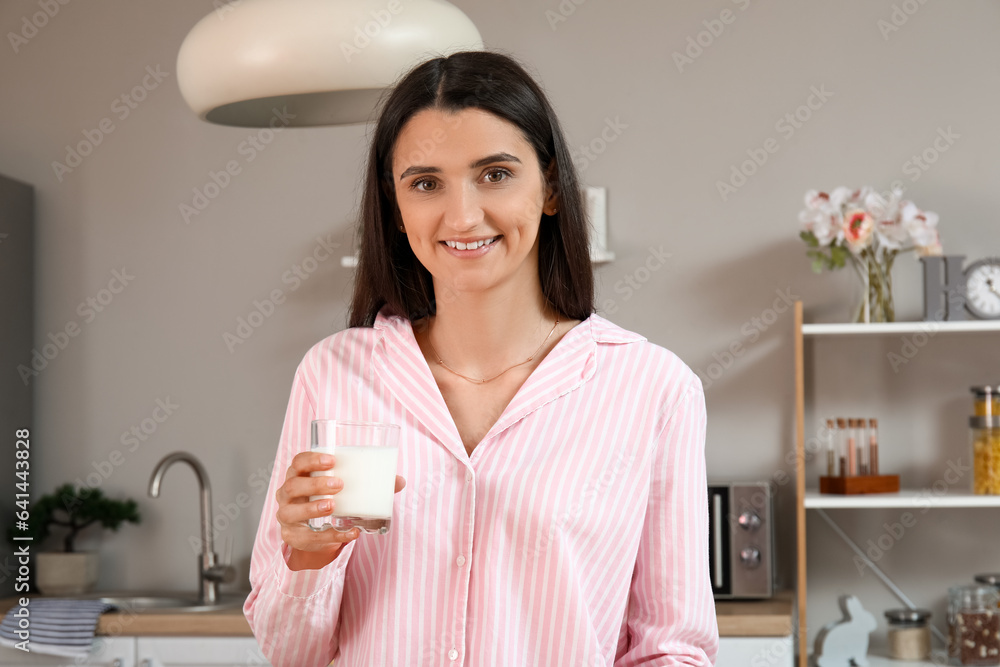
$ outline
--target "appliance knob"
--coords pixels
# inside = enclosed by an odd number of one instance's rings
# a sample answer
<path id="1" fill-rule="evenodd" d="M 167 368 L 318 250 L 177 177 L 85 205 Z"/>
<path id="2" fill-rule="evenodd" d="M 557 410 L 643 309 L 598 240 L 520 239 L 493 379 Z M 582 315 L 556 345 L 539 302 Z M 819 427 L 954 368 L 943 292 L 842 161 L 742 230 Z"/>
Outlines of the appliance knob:
<path id="1" fill-rule="evenodd" d="M 740 552 L 740 560 L 743 565 L 751 569 L 758 567 L 761 563 L 761 552 L 755 547 L 745 547 Z"/>
<path id="2" fill-rule="evenodd" d="M 761 525 L 761 519 L 756 513 L 751 510 L 745 510 L 738 517 L 737 521 L 741 528 L 748 531 L 756 531 Z"/>

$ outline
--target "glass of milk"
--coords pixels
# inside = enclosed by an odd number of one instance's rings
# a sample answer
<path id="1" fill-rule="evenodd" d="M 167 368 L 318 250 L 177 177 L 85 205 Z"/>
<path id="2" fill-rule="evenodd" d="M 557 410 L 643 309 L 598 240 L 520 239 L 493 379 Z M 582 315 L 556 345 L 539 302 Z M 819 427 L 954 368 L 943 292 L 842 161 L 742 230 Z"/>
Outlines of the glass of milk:
<path id="1" fill-rule="evenodd" d="M 313 420 L 311 430 L 311 451 L 334 455 L 333 469 L 312 472 L 310 476 L 336 476 L 343 480 L 343 488 L 337 494 L 310 496 L 309 500 L 333 499 L 334 507 L 331 516 L 310 518 L 309 527 L 316 531 L 331 529 L 347 532 L 356 527 L 368 533 L 385 534 L 389 531 L 393 507 L 400 426 L 384 423 L 325 420 Z"/>

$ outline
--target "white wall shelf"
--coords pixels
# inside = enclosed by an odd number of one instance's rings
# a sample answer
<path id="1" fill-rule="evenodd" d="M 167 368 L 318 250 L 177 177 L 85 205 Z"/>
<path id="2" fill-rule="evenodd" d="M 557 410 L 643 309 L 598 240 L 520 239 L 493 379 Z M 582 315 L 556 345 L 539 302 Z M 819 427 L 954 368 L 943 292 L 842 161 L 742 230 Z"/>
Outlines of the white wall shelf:
<path id="1" fill-rule="evenodd" d="M 837 509 L 883 508 L 906 508 L 920 510 L 927 508 L 993 508 L 1000 507 L 1000 496 L 990 495 L 976 495 L 969 492 L 955 492 L 943 494 L 936 494 L 929 489 L 903 490 L 897 493 L 846 495 L 820 494 L 816 489 L 806 490 L 805 499 L 805 508 L 810 509 L 818 508 Z"/>
<path id="2" fill-rule="evenodd" d="M 823 336 L 852 336 L 869 337 L 879 335 L 918 335 L 931 336 L 969 332 L 1000 332 L 1000 320 L 974 320 L 954 322 L 934 322 L 920 321 L 866 324 L 845 323 L 803 324 L 803 303 L 797 300 L 794 312 L 796 483 L 796 594 L 797 616 L 796 641 L 798 667 L 809 667 L 810 660 L 807 630 L 807 556 L 806 542 L 807 520 L 821 519 L 864 560 L 868 557 L 827 514 L 828 509 L 896 508 L 918 510 L 929 508 L 1000 508 L 1000 496 L 975 495 L 968 491 L 937 494 L 931 489 L 907 489 L 898 493 L 886 494 L 843 495 L 821 494 L 814 488 L 806 489 L 805 423 L 806 419 L 806 381 L 811 359 L 807 359 L 805 340 Z M 916 607 L 898 586 L 874 563 L 868 560 L 867 565 L 896 597 L 910 608 Z M 899 662 L 869 655 L 871 667 L 888 667 Z M 936 625 L 932 630 L 940 641 L 945 638 Z M 906 664 L 914 666 L 940 664 L 929 661 Z"/>
<path id="3" fill-rule="evenodd" d="M 868 667 L 938 667 L 949 664 L 945 653 L 936 650 L 931 652 L 934 657 L 933 660 L 919 661 L 902 661 L 890 658 L 882 655 L 871 653 L 867 654 Z"/>
<path id="4" fill-rule="evenodd" d="M 848 323 L 804 324 L 801 329 L 804 336 L 848 335 L 873 335 L 902 334 L 923 332 L 928 334 L 935 333 L 966 332 L 995 332 L 1000 331 L 1000 320 L 972 320 L 968 321 L 943 322 L 919 321 L 862 324 Z"/>

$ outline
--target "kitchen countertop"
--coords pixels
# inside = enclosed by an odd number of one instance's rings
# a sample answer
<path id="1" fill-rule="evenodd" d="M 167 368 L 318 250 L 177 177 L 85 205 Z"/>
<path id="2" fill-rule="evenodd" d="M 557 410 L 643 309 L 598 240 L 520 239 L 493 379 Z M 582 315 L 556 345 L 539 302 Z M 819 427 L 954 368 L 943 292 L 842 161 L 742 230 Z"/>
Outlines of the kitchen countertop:
<path id="1" fill-rule="evenodd" d="M 117 636 L 253 636 L 240 607 L 210 612 L 190 612 L 184 613 L 149 610 L 138 612 L 108 612 L 99 617 L 97 635 Z M 717 601 L 716 606 L 720 637 L 787 636 L 792 634 L 793 593 L 785 590 L 770 600 L 756 601 Z M 0 612 L 5 613 L 16 604 L 18 598 L 11 597 L 0 600 Z"/>
<path id="2" fill-rule="evenodd" d="M 209 612 L 170 612 L 157 609 L 118 611 L 101 614 L 95 634 L 107 636 L 185 636 L 252 637 L 253 635 L 241 607 L 235 607 Z M 0 611 L 4 614 L 16 604 L 19 598 L 11 597 L 0 600 Z"/>
<path id="3" fill-rule="evenodd" d="M 756 601 L 716 601 L 717 618 L 720 636 L 725 637 L 785 637 L 793 634 L 792 618 L 794 603 L 794 591 L 780 591 L 772 599 Z"/>

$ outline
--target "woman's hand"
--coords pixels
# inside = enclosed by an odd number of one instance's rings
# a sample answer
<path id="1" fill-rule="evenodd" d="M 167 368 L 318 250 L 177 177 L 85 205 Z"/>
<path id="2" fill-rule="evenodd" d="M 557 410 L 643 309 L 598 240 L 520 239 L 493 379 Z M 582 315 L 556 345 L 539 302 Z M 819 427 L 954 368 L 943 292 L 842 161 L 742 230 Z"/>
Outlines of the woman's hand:
<path id="1" fill-rule="evenodd" d="M 329 516 L 335 504 L 335 499 L 308 500 L 310 496 L 338 494 L 343 489 L 343 481 L 335 476 L 310 476 L 310 472 L 334 469 L 334 456 L 311 451 L 298 453 L 293 459 L 286 473 L 285 481 L 275 494 L 278 505 L 276 517 L 281 527 L 281 538 L 292 550 L 287 563 L 290 570 L 319 569 L 332 562 L 343 546 L 360 536 L 360 529 L 355 528 L 348 532 L 341 532 L 337 530 L 314 531 L 307 525 L 310 518 Z M 405 479 L 397 475 L 394 489 L 397 493 L 405 487 Z"/>

